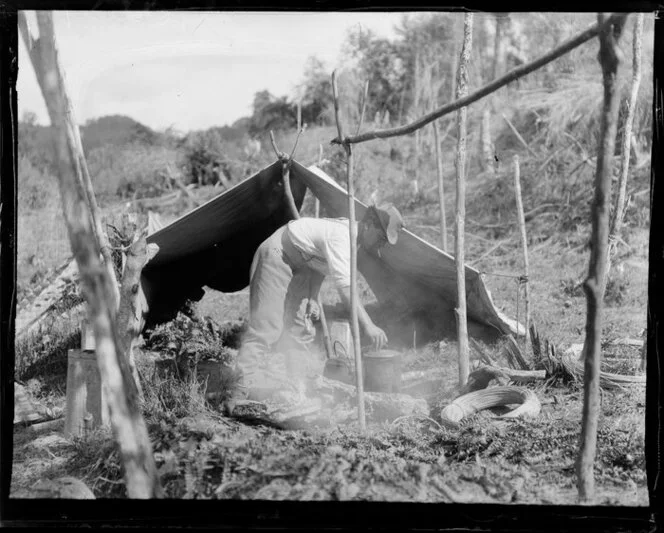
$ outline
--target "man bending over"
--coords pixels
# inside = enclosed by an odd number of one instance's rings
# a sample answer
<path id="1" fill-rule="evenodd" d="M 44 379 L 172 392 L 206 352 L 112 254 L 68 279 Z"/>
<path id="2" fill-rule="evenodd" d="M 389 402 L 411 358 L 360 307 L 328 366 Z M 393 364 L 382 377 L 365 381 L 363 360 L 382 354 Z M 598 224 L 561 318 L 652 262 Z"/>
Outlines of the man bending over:
<path id="1" fill-rule="evenodd" d="M 304 217 L 290 222 L 280 228 L 260 245 L 254 256 L 250 273 L 250 308 L 248 328 L 238 355 L 238 363 L 244 374 L 245 385 L 251 398 L 253 389 L 261 387 L 255 370 L 263 365 L 272 350 L 287 353 L 291 350 L 302 350 L 311 337 L 304 334 L 310 325 L 310 316 L 324 278 L 330 276 L 344 304 L 350 310 L 350 248 L 348 219 L 321 219 Z M 357 226 L 357 246 L 372 254 L 380 256 L 381 249 L 388 243 L 395 244 L 404 221 L 395 206 L 389 205 L 384 207 L 370 206 Z M 362 304 L 358 301 L 358 317 L 360 326 L 375 348 L 379 349 L 388 343 L 386 333 L 372 321 Z M 232 401 L 228 407 L 232 411 Z"/>

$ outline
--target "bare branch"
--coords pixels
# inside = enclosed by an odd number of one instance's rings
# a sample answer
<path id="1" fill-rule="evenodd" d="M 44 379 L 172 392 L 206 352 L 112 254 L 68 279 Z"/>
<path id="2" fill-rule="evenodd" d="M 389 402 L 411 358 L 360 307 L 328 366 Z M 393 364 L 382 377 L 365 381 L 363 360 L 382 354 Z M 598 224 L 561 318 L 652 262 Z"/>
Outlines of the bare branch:
<path id="1" fill-rule="evenodd" d="M 278 159 L 282 159 L 282 158 L 284 154 L 278 149 L 273 132 L 271 129 L 269 133 L 270 134 L 270 138 L 272 146 L 276 156 Z"/>
<path id="2" fill-rule="evenodd" d="M 330 142 L 337 144 L 344 142 L 355 144 L 379 138 L 386 138 L 410 134 L 434 120 L 475 102 L 496 91 L 506 85 L 530 73 L 555 60 L 581 45 L 597 36 L 600 30 L 615 21 L 620 15 L 614 15 L 602 23 L 597 23 L 552 51 L 529 63 L 516 68 L 471 94 L 445 105 L 434 111 L 407 125 L 389 129 L 368 132 L 344 139 L 341 135 Z"/>
<path id="3" fill-rule="evenodd" d="M 298 131 L 290 156 L 288 156 L 288 161 L 292 160 L 293 157 L 297 147 L 300 136 L 303 132 L 303 128 L 299 128 Z"/>

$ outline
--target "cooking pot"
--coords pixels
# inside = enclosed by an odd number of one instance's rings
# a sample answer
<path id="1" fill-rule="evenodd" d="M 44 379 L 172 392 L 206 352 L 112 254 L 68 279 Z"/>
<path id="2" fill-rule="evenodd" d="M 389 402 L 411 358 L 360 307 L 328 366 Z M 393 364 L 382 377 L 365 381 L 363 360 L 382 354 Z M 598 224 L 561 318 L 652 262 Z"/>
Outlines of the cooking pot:
<path id="1" fill-rule="evenodd" d="M 383 349 L 379 350 L 373 350 L 363 354 L 364 386 L 366 391 L 375 392 L 383 392 L 394 393 L 399 392 L 401 385 L 401 366 L 402 362 L 401 353 L 394 350 Z"/>

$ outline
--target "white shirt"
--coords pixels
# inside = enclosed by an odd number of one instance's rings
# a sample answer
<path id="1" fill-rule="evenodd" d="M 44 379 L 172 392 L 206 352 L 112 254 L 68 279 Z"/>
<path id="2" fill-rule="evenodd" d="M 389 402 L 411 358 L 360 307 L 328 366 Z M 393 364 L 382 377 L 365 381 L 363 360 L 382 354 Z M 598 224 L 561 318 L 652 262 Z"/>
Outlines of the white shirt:
<path id="1" fill-rule="evenodd" d="M 326 276 L 330 276 L 338 290 L 343 290 L 350 287 L 350 249 L 349 220 L 344 218 L 332 219 L 302 218 L 288 223 L 288 227 L 292 243 L 300 252 L 310 268 L 314 269 Z"/>

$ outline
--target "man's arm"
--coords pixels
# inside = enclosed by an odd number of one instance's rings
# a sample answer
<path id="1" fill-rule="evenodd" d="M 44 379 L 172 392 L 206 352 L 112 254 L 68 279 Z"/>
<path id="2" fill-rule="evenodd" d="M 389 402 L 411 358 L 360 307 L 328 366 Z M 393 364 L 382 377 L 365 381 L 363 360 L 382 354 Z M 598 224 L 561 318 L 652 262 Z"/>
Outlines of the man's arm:
<path id="1" fill-rule="evenodd" d="M 369 338 L 370 338 L 375 349 L 379 349 L 386 345 L 388 341 L 387 337 L 384 331 L 374 324 L 365 309 L 359 298 L 357 304 L 358 319 L 360 326 Z M 350 286 L 342 290 L 338 291 L 347 309 L 351 310 Z"/>

